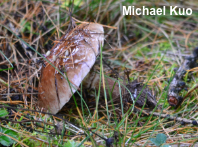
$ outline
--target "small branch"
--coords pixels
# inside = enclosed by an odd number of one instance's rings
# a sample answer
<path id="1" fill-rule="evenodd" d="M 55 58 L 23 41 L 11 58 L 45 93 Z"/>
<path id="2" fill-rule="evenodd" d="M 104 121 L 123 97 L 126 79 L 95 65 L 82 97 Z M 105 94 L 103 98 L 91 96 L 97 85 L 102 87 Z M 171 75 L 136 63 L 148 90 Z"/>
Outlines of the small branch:
<path id="1" fill-rule="evenodd" d="M 176 121 L 181 122 L 182 125 L 186 124 L 190 124 L 197 125 L 197 121 L 184 118 L 181 117 L 171 116 L 168 114 L 164 114 L 156 112 L 147 112 L 151 115 L 156 116 L 164 118 L 169 118 L 167 119 Z"/>
<path id="2" fill-rule="evenodd" d="M 188 72 L 192 72 L 187 70 L 189 70 L 198 66 L 197 62 L 196 61 L 198 58 L 198 48 L 196 48 L 193 50 L 193 54 L 190 56 L 188 56 L 186 57 L 184 62 L 183 63 L 176 72 L 175 75 L 170 83 L 168 93 L 168 103 L 172 106 L 176 107 L 176 108 L 182 103 L 183 99 L 180 95 L 179 95 L 182 90 L 187 90 L 187 88 L 186 84 L 183 80 L 183 76 Z M 184 97 L 186 98 L 193 90 Z"/>

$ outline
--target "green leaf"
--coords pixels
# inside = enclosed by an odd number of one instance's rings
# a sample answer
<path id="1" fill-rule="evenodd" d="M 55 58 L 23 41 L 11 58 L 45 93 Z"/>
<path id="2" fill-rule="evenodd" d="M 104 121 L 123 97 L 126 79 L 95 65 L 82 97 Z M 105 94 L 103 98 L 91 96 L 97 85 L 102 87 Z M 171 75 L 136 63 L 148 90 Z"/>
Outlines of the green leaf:
<path id="1" fill-rule="evenodd" d="M 149 140 L 157 146 L 160 146 L 162 144 L 159 144 L 157 140 L 155 139 L 157 138 L 150 138 Z"/>
<path id="2" fill-rule="evenodd" d="M 158 134 L 157 134 L 156 138 L 150 138 L 149 140 L 155 144 L 157 146 L 159 146 L 166 142 L 167 137 L 166 136 L 165 134 L 160 133 Z"/>
<path id="3" fill-rule="evenodd" d="M 8 114 L 7 110 L 1 109 L 0 112 L 0 117 L 4 117 L 4 116 L 8 115 Z"/>
<path id="4" fill-rule="evenodd" d="M 2 127 L 0 127 L 0 132 L 3 133 L 3 131 L 4 131 Z"/>
<path id="5" fill-rule="evenodd" d="M 31 25 L 30 22 L 27 21 L 23 19 L 20 23 L 21 25 L 22 26 L 24 27 L 20 30 L 23 32 L 32 30 L 31 29 Z"/>
<path id="6" fill-rule="evenodd" d="M 9 145 L 13 144 L 13 142 L 9 137 L 5 136 L 0 136 L 0 143 L 5 146 L 11 146 Z"/>
<path id="7" fill-rule="evenodd" d="M 160 147 L 171 147 L 171 145 L 167 144 L 163 145 Z"/>
<path id="8" fill-rule="evenodd" d="M 0 128 L 0 132 L 3 133 L 8 130 L 6 129 L 8 128 L 1 127 Z"/>
<path id="9" fill-rule="evenodd" d="M 5 146 L 9 146 L 15 142 L 14 140 L 9 137 L 18 138 L 18 133 L 16 133 L 16 132 L 6 128 L 0 127 L 0 132 L 10 136 L 10 137 L 3 135 L 0 136 L 0 144 L 4 145 Z"/>
<path id="10" fill-rule="evenodd" d="M 161 144 L 165 143 L 167 138 L 165 134 L 159 133 L 158 135 L 157 133 L 156 140 L 159 140 L 157 141 L 161 143 Z"/>
<path id="11" fill-rule="evenodd" d="M 64 147 L 77 147 L 78 146 L 78 142 L 77 144 L 76 142 L 72 140 L 68 140 L 67 143 L 64 144 Z M 83 147 L 85 146 L 80 146 Z"/>
<path id="12" fill-rule="evenodd" d="M 18 138 L 18 133 L 14 132 L 16 131 L 10 130 L 9 129 L 5 131 L 5 135 L 6 134 L 14 138 Z"/>
<path id="13" fill-rule="evenodd" d="M 74 140 L 70 141 L 71 140 L 67 141 L 66 145 L 65 143 L 64 146 L 65 147 L 73 147 L 77 146 L 76 142 L 72 141 Z"/>

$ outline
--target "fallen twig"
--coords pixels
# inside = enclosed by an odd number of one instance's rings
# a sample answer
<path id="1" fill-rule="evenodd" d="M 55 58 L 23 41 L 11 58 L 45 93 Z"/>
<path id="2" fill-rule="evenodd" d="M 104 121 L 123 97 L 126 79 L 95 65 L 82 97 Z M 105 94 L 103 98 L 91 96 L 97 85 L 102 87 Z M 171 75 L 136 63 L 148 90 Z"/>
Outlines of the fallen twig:
<path id="1" fill-rule="evenodd" d="M 187 88 L 186 84 L 183 80 L 183 76 L 187 73 L 187 71 L 193 68 L 198 66 L 196 61 L 198 58 L 198 47 L 193 50 L 193 54 L 191 56 L 185 57 L 185 60 L 178 70 L 176 71 L 175 75 L 170 83 L 168 93 L 168 102 L 171 106 L 178 107 L 181 103 L 183 101 L 183 97 L 179 96 L 179 93 L 183 90 L 187 90 Z"/>

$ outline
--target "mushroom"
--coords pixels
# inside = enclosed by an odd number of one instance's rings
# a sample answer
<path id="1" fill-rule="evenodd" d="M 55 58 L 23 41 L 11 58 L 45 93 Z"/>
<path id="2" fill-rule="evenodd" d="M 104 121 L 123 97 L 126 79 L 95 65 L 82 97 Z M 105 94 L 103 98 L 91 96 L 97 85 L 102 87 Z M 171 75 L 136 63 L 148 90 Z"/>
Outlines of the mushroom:
<path id="1" fill-rule="evenodd" d="M 87 24 L 82 24 L 77 26 L 66 34 L 56 43 L 48 54 L 50 54 L 45 58 L 51 62 L 51 64 L 45 61 L 43 66 L 41 70 L 41 74 L 39 86 L 39 90 L 38 105 L 42 110 L 51 112 L 51 113 L 55 114 L 69 101 L 71 96 L 75 93 L 82 81 L 89 72 L 94 64 L 97 57 L 100 51 L 100 47 L 103 46 L 104 38 L 104 30 L 101 24 L 94 23 Z M 52 67 L 53 64 L 56 68 Z"/>

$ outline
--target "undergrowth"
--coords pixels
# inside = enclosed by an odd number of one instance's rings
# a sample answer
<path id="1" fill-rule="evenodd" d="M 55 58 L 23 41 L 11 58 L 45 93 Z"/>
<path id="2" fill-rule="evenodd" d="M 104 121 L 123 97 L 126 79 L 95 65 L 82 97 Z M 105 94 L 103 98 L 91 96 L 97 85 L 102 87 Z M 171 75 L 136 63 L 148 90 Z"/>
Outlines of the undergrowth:
<path id="1" fill-rule="evenodd" d="M 174 74 L 174 68 L 181 66 L 185 56 L 191 54 L 193 49 L 198 46 L 196 41 L 198 35 L 197 24 L 198 12 L 196 8 L 197 2 L 193 1 L 188 2 L 182 1 L 136 1 L 96 0 L 90 1 L 78 0 L 73 3 L 70 1 L 32 1 L 14 0 L 16 1 L 3 0 L 0 5 L 0 106 L 0 118 L 1 122 L 0 131 L 0 143 L 5 146 L 63 146 L 67 147 L 80 146 L 141 146 L 158 146 L 181 145 L 188 146 L 196 144 L 198 137 L 197 138 L 198 125 L 187 124 L 174 120 L 170 120 L 169 117 L 161 117 L 161 114 L 169 115 L 197 121 L 197 93 L 196 88 L 177 109 L 170 107 L 167 101 L 167 91 L 168 81 Z M 87 97 L 83 92 L 82 84 L 78 91 L 57 115 L 53 115 L 49 113 L 41 113 L 35 104 L 38 98 L 38 86 L 41 66 L 40 62 L 44 59 L 44 55 L 51 49 L 55 41 L 64 35 L 70 23 L 71 13 L 74 18 L 80 21 L 92 22 L 95 21 L 99 23 L 110 27 L 105 27 L 105 43 L 102 51 L 96 62 L 95 68 L 97 68 L 101 78 L 101 84 L 103 83 L 102 74 L 106 78 L 112 78 L 122 86 L 124 86 L 131 81 L 137 79 L 146 83 L 156 96 L 158 104 L 151 112 L 159 112 L 160 116 L 148 115 L 145 111 L 144 107 L 134 112 L 135 106 L 133 103 L 127 111 L 122 104 L 122 96 L 114 103 L 114 97 L 100 97 L 100 92 L 92 91 L 93 97 Z M 193 16 L 122 16 L 122 5 L 129 6 L 134 5 L 137 7 L 145 6 L 158 8 L 163 6 L 176 5 L 193 8 Z M 190 76 L 183 78 L 190 90 L 197 86 L 197 73 L 195 68 Z M 189 92 L 183 91 L 180 96 L 184 96 Z M 106 103 L 104 99 L 111 101 L 113 103 Z M 105 91 L 109 93 L 112 91 Z"/>

